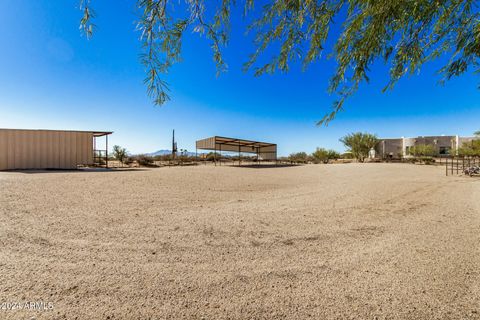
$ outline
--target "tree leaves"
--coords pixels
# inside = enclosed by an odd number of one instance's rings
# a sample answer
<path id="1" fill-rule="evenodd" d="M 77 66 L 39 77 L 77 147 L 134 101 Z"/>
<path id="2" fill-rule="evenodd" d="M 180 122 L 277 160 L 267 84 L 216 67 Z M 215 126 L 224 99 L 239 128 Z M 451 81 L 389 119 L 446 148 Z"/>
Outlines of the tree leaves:
<path id="1" fill-rule="evenodd" d="M 349 152 L 351 152 L 354 157 L 360 162 L 364 162 L 365 158 L 367 158 L 370 150 L 375 147 L 378 142 L 377 136 L 372 134 L 366 133 L 356 132 L 358 133 L 352 133 L 345 136 L 339 140 L 347 147 Z"/>
<path id="2" fill-rule="evenodd" d="M 92 19 L 96 18 L 95 17 L 95 13 L 94 11 L 90 6 L 90 0 L 80 0 L 80 9 L 81 11 L 82 9 L 83 15 L 80 21 L 80 29 L 86 36 L 88 40 L 92 37 L 94 30 L 96 26 L 92 23 Z"/>
<path id="3" fill-rule="evenodd" d="M 321 58 L 325 49 L 331 50 L 329 57 L 336 61 L 336 69 L 329 82 L 328 91 L 337 96 L 331 110 L 317 124 L 327 125 L 343 107 L 347 99 L 357 91 L 360 83 L 369 81 L 369 70 L 372 65 L 381 61 L 390 67 L 390 79 L 383 91 L 393 88 L 404 75 L 417 73 L 424 63 L 445 56 L 449 57 L 449 62 L 439 70 L 443 82 L 466 72 L 471 65 L 476 72 L 480 71 L 479 61 L 480 51 L 480 19 L 476 1 L 470 0 L 297 0 L 271 0 L 261 7 L 255 8 L 255 0 L 244 0 L 244 14 L 256 17 L 246 30 L 255 34 L 254 41 L 256 48 L 242 68 L 246 71 L 252 70 L 255 76 L 281 71 L 289 72 L 292 62 L 300 60 L 304 69 Z M 228 42 L 230 27 L 231 9 L 238 1 L 232 0 L 207 1 L 203 0 L 136 0 L 141 16 L 136 29 L 140 30 L 143 52 L 139 58 L 145 67 L 147 92 L 156 104 L 161 105 L 168 100 L 168 85 L 162 79 L 162 75 L 168 72 L 170 67 L 181 60 L 181 44 L 184 33 L 189 29 L 209 39 L 218 74 L 227 70 L 227 65 L 223 58 L 222 49 Z M 82 18 L 80 24 L 81 29 L 90 39 L 95 26 L 92 22 L 94 14 L 90 6 L 90 0 L 81 0 Z M 343 24 L 332 48 L 326 47 L 335 18 L 342 18 Z M 267 62 L 259 65 L 258 61 L 267 51 L 270 55 Z"/>

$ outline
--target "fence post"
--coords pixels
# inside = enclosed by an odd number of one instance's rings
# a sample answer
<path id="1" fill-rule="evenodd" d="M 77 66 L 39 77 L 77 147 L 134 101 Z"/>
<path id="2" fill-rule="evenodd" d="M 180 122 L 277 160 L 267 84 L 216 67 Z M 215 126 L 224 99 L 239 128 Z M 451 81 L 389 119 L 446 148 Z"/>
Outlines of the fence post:
<path id="1" fill-rule="evenodd" d="M 448 176 L 448 158 L 444 158 L 446 159 L 445 165 L 446 169 L 446 176 Z"/>

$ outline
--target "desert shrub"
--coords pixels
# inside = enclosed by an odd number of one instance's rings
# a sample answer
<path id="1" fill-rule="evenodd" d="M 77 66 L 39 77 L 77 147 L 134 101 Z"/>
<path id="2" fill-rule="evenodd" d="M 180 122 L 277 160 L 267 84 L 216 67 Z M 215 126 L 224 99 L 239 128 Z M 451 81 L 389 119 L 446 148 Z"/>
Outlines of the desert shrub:
<path id="1" fill-rule="evenodd" d="M 336 160 L 341 158 L 341 157 L 340 153 L 334 150 L 330 149 L 329 151 L 328 149 L 328 158 L 332 160 Z"/>
<path id="2" fill-rule="evenodd" d="M 124 159 L 124 164 L 129 165 L 130 165 L 134 162 L 135 158 L 133 157 L 128 157 Z"/>
<path id="3" fill-rule="evenodd" d="M 412 146 L 410 149 L 409 153 L 414 156 L 419 157 L 432 157 L 437 155 L 437 151 L 435 147 L 433 145 L 425 144 L 419 144 L 421 145 Z"/>
<path id="4" fill-rule="evenodd" d="M 315 152 L 312 153 L 312 156 L 314 160 L 314 163 L 318 163 L 322 162 L 324 163 L 328 163 L 329 158 L 328 157 L 328 152 L 326 149 L 322 148 L 317 148 Z"/>
<path id="5" fill-rule="evenodd" d="M 153 158 L 151 156 L 143 155 L 138 155 L 135 159 L 140 166 L 153 166 L 154 162 Z"/>
<path id="6" fill-rule="evenodd" d="M 322 148 L 317 148 L 315 152 L 313 152 L 311 156 L 314 163 L 321 163 L 319 162 L 328 163 L 330 159 L 331 160 L 335 160 L 340 158 L 340 154 L 334 150 L 329 150 Z"/>
<path id="7" fill-rule="evenodd" d="M 299 163 L 307 163 L 309 158 L 306 152 L 299 152 L 297 153 L 293 153 L 289 155 L 288 159 L 290 162 Z"/>
<path id="8" fill-rule="evenodd" d="M 170 154 L 164 154 L 162 155 L 157 155 L 153 157 L 153 160 L 158 161 L 168 161 L 172 160 L 172 155 Z"/>

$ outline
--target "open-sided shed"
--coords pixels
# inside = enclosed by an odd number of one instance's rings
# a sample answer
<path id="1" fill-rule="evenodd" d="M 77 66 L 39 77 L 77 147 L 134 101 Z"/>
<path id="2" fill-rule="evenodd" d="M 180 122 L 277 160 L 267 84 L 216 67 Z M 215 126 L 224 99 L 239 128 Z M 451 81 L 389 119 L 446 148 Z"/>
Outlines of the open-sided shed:
<path id="1" fill-rule="evenodd" d="M 235 138 L 231 138 L 218 136 L 207 138 L 196 141 L 196 149 L 207 150 L 221 153 L 222 151 L 244 153 L 256 154 L 258 160 L 264 160 L 273 161 L 277 160 L 277 145 L 273 143 L 255 141 Z"/>
<path id="2" fill-rule="evenodd" d="M 81 165 L 91 165 L 102 158 L 102 163 L 108 164 L 108 160 L 106 156 L 108 148 L 108 140 L 106 140 L 106 146 L 105 150 L 95 150 L 95 140 L 99 137 L 107 136 L 113 132 L 83 131 L 45 130 L 9 129 L 0 129 L 0 170 L 29 169 L 75 169 Z"/>

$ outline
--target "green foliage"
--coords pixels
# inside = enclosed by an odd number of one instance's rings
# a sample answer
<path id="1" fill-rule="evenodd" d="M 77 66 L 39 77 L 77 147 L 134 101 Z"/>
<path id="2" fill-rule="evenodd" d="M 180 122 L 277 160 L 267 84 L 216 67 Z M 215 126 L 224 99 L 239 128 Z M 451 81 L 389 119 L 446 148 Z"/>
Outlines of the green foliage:
<path id="1" fill-rule="evenodd" d="M 148 94 L 152 97 L 155 104 L 162 104 L 169 99 L 167 86 L 162 77 L 173 64 L 181 60 L 181 42 L 186 31 L 205 36 L 211 43 L 212 52 L 218 73 L 227 69 L 221 50 L 227 43 L 230 30 L 231 6 L 243 4 L 245 15 L 250 14 L 257 18 L 246 29 L 254 34 L 256 49 L 250 56 L 245 66 L 245 70 L 253 69 L 256 76 L 277 71 L 289 72 L 292 62 L 300 61 L 304 68 L 319 60 L 326 51 L 338 64 L 331 78 L 329 91 L 336 94 L 338 98 L 333 105 L 333 109 L 317 124 L 328 124 L 343 107 L 345 100 L 355 92 L 361 83 L 369 81 L 368 71 L 374 63 L 382 61 L 390 67 L 390 79 L 384 90 L 391 89 L 398 80 L 408 74 L 417 74 L 423 64 L 440 57 L 448 63 L 438 71 L 443 75 L 442 82 L 465 72 L 471 67 L 478 72 L 478 58 L 480 54 L 480 14 L 474 0 L 415 1 L 393 0 L 362 1 L 344 0 L 314 0 L 296 1 L 288 0 L 264 1 L 246 0 L 242 1 L 224 0 L 215 2 L 203 0 L 135 0 L 140 17 L 136 28 L 141 32 L 142 52 L 140 59 L 146 70 L 145 82 Z M 82 31 L 90 38 L 95 27 L 92 21 L 94 14 L 90 6 L 90 0 L 81 0 L 82 17 L 80 22 Z M 330 34 L 333 23 L 340 27 L 339 33 Z M 327 47 L 329 43 L 335 43 L 331 49 Z M 266 63 L 258 64 L 267 57 Z"/>
<path id="2" fill-rule="evenodd" d="M 410 147 L 410 149 L 409 153 L 414 156 L 417 157 L 432 157 L 437 155 L 438 153 L 436 149 L 433 145 L 425 144 L 421 144 L 414 146 Z"/>
<path id="3" fill-rule="evenodd" d="M 480 156 L 480 140 L 474 140 L 468 143 L 465 143 L 460 147 L 458 151 L 459 155 L 464 156 Z"/>
<path id="4" fill-rule="evenodd" d="M 118 160 L 122 163 L 124 163 L 124 162 L 127 157 L 127 151 L 126 149 L 121 147 L 118 145 L 114 145 L 113 148 L 113 154 L 114 158 Z"/>
<path id="5" fill-rule="evenodd" d="M 328 163 L 330 159 L 331 160 L 335 160 L 340 158 L 340 154 L 334 150 L 329 150 L 322 148 L 317 148 L 315 152 L 312 153 L 312 157 L 316 163 L 322 162 L 324 163 Z"/>
<path id="6" fill-rule="evenodd" d="M 328 150 L 328 158 L 332 160 L 336 160 L 340 158 L 341 158 L 341 157 L 340 153 L 334 150 L 330 150 L 332 149 Z"/>
<path id="7" fill-rule="evenodd" d="M 90 7 L 90 0 L 80 0 L 80 9 L 82 12 L 82 17 L 80 21 L 80 28 L 89 40 L 92 36 L 94 31 L 95 26 L 92 22 L 92 18 L 93 20 L 95 18 L 95 14 L 94 10 Z"/>
<path id="8" fill-rule="evenodd" d="M 340 155 L 342 156 L 339 158 L 346 159 L 353 159 L 355 158 L 353 154 L 350 152 L 346 152 Z"/>
<path id="9" fill-rule="evenodd" d="M 358 132 L 356 133 L 352 133 L 347 135 L 339 140 L 347 147 L 349 152 L 351 152 L 354 158 L 363 163 L 366 157 L 367 159 L 370 149 L 374 148 L 378 141 L 376 135 L 365 133 Z"/>
<path id="10" fill-rule="evenodd" d="M 323 148 L 317 148 L 315 152 L 312 153 L 312 157 L 313 157 L 316 163 L 322 162 L 324 163 L 328 163 L 329 158 L 328 157 L 328 150 L 327 150 Z"/>
<path id="11" fill-rule="evenodd" d="M 296 152 L 298 153 L 293 153 L 289 155 L 288 160 L 295 163 L 307 163 L 309 158 L 306 152 Z"/>
<path id="12" fill-rule="evenodd" d="M 474 135 L 478 137 L 480 137 L 480 130 L 475 132 L 474 131 Z"/>

